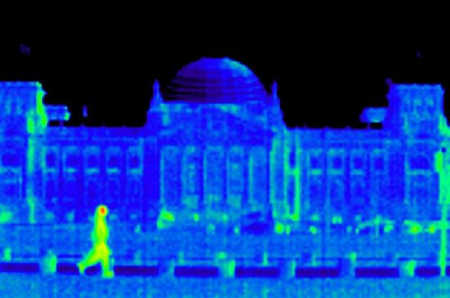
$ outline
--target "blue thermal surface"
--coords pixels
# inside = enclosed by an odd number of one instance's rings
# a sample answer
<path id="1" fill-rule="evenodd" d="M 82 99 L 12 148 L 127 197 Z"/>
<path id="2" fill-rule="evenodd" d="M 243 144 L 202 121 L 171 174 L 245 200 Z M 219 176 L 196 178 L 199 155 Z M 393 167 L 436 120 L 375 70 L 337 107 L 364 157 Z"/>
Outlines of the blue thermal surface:
<path id="1" fill-rule="evenodd" d="M 70 117 L 67 106 L 50 106 L 43 103 L 44 90 L 38 82 L 0 82 L 1 117 L 0 122 L 0 272 L 0 295 L 55 297 L 76 297 L 80 293 L 94 296 L 129 297 L 281 297 L 352 296 L 362 292 L 367 296 L 443 293 L 449 289 L 448 282 L 440 280 L 436 289 L 432 283 L 423 285 L 419 277 L 439 276 L 438 256 L 442 256 L 443 199 L 446 195 L 446 171 L 449 159 L 445 154 L 450 135 L 443 112 L 443 90 L 440 85 L 392 84 L 387 95 L 389 106 L 384 108 L 367 107 L 361 115 L 361 122 L 382 124 L 382 129 L 333 129 L 289 128 L 284 124 L 275 82 L 269 93 L 247 66 L 228 58 L 202 58 L 182 68 L 164 89 L 156 80 L 146 125 L 142 127 L 88 127 L 48 126 L 49 120 L 61 124 Z M 102 281 L 99 266 L 88 268 L 85 276 L 80 276 L 76 264 L 90 250 L 95 208 L 101 204 L 108 206 L 107 224 L 115 278 Z M 45 254 L 58 257 L 54 275 L 39 273 Z M 27 288 L 18 292 L 13 285 L 20 284 Z M 436 152 L 442 153 L 439 167 Z M 408 282 L 410 274 L 418 277 Z"/>

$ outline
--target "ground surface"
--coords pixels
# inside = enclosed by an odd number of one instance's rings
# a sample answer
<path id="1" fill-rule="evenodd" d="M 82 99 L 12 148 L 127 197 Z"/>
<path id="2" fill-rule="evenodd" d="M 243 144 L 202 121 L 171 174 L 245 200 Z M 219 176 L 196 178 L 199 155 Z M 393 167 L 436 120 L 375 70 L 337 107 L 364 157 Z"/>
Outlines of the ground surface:
<path id="1" fill-rule="evenodd" d="M 197 298 L 206 297 L 311 297 L 417 297 L 448 297 L 450 293 L 450 278 L 432 278 L 428 279 L 414 278 L 386 279 L 357 279 L 349 278 L 327 279 L 308 279 L 284 281 L 260 279 L 242 280 L 233 279 L 227 280 L 215 278 L 209 279 L 143 278 L 116 278 L 112 280 L 103 280 L 96 277 L 64 276 L 50 276 L 10 274 L 0 274 L 0 297 L 15 297 L 19 298 L 44 297 L 52 298 L 69 297 L 163 297 L 193 297 Z"/>

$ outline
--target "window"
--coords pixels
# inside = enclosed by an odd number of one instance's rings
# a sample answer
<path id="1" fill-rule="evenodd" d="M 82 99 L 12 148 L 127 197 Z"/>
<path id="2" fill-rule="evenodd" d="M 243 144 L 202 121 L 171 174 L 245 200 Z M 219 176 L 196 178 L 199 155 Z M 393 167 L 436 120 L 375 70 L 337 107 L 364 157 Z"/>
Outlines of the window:
<path id="1" fill-rule="evenodd" d="M 10 167 L 16 167 L 20 165 L 20 161 L 19 156 L 18 154 L 6 153 L 2 156 L 2 162 L 3 166 Z"/>
<path id="2" fill-rule="evenodd" d="M 324 191 L 325 190 L 324 186 L 322 182 L 322 177 L 316 177 L 319 179 L 312 179 L 312 181 L 310 181 L 309 190 L 309 203 L 312 209 L 315 210 L 323 210 L 323 209 L 325 205 L 325 199 L 326 195 Z"/>
<path id="3" fill-rule="evenodd" d="M 109 157 L 108 163 L 108 167 L 111 168 L 119 168 L 119 157 L 117 155 L 113 155 Z"/>
<path id="4" fill-rule="evenodd" d="M 50 180 L 45 183 L 45 204 L 47 208 L 52 207 L 54 207 L 57 202 L 58 194 L 58 190 L 57 186 L 58 186 L 54 180 Z"/>
<path id="5" fill-rule="evenodd" d="M 55 168 L 56 166 L 56 157 L 54 153 L 48 153 L 46 156 L 46 166 L 51 168 Z"/>
<path id="6" fill-rule="evenodd" d="M 322 170 L 322 169 L 324 165 L 324 156 L 322 151 L 320 150 L 314 149 L 310 151 L 309 156 L 309 166 L 311 170 Z"/>
<path id="7" fill-rule="evenodd" d="M 129 168 L 135 169 L 140 167 L 140 160 L 138 156 L 134 154 L 129 157 Z"/>
<path id="8" fill-rule="evenodd" d="M 199 190 L 198 184 L 198 171 L 195 163 L 190 163 L 186 165 L 186 181 L 187 179 L 186 188 L 186 193 L 189 195 L 197 194 Z"/>
<path id="9" fill-rule="evenodd" d="M 330 191 L 330 195 L 332 199 L 339 197 L 343 195 L 343 184 L 342 182 L 338 180 L 339 181 L 333 181 L 331 184 Z"/>
<path id="10" fill-rule="evenodd" d="M 296 152 L 295 150 L 291 150 L 289 156 L 290 165 L 293 169 L 296 165 Z"/>
<path id="11" fill-rule="evenodd" d="M 181 193 L 180 194 L 181 186 L 180 188 L 181 180 L 181 155 L 178 147 L 172 146 L 163 147 L 161 151 L 161 166 L 160 170 L 162 179 L 160 179 L 161 185 L 161 197 L 165 204 L 169 206 L 178 206 Z"/>
<path id="12" fill-rule="evenodd" d="M 127 168 L 131 170 L 136 170 L 141 168 L 142 166 L 143 159 L 141 155 L 141 151 L 139 147 L 135 146 L 131 146 L 127 148 L 126 155 L 126 160 Z"/>
<path id="13" fill-rule="evenodd" d="M 331 183 L 329 191 L 330 200 L 332 207 L 336 208 L 337 210 L 341 210 L 343 202 L 344 196 L 344 185 L 342 181 L 340 180 L 335 180 L 331 182 Z"/>
<path id="14" fill-rule="evenodd" d="M 57 196 L 56 183 L 53 181 L 47 181 L 46 184 L 45 192 L 46 194 L 46 198 L 49 199 L 53 198 L 53 197 Z"/>
<path id="15" fill-rule="evenodd" d="M 427 158 L 425 156 L 421 155 L 419 156 L 412 156 L 409 160 L 410 168 L 414 170 L 426 170 L 430 168 L 429 162 Z"/>
<path id="16" fill-rule="evenodd" d="M 364 188 L 362 184 L 363 183 L 357 183 L 354 187 L 354 195 L 357 197 L 363 196 L 364 194 Z"/>
<path id="17" fill-rule="evenodd" d="M 142 182 L 141 182 L 137 180 L 132 180 L 128 182 L 128 195 L 130 198 L 131 199 L 135 201 L 141 197 L 142 191 Z"/>
<path id="18" fill-rule="evenodd" d="M 8 183 L 4 185 L 4 192 L 3 194 L 8 197 L 12 197 L 18 195 L 17 190 L 17 185 L 15 184 Z"/>
<path id="19" fill-rule="evenodd" d="M 295 204 L 296 187 L 295 183 L 295 179 L 291 177 L 288 182 L 287 189 L 288 202 L 290 207 L 293 208 Z"/>
<path id="20" fill-rule="evenodd" d="M 201 180 L 201 176 L 199 172 L 200 170 L 199 164 L 201 163 L 201 157 L 199 151 L 194 146 L 190 146 L 186 149 L 182 163 L 183 163 L 183 173 L 182 177 L 183 183 L 183 187 L 185 194 L 190 196 L 193 195 L 197 195 L 200 189 Z"/>
<path id="21" fill-rule="evenodd" d="M 363 159 L 360 157 L 355 157 L 353 161 L 353 165 L 354 169 L 355 169 L 359 170 L 363 168 Z"/>
<path id="22" fill-rule="evenodd" d="M 243 151 L 241 147 L 232 147 L 228 153 L 227 179 L 228 186 L 227 189 L 228 201 L 231 207 L 237 207 L 241 206 L 241 197 L 244 190 L 244 174 Z"/>
<path id="23" fill-rule="evenodd" d="M 68 154 L 66 157 L 66 167 L 71 168 L 75 168 L 79 167 L 80 163 L 80 156 L 77 154 Z"/>
<path id="24" fill-rule="evenodd" d="M 351 205 L 355 208 L 359 210 L 361 209 L 359 208 L 364 208 L 368 207 L 368 202 L 367 198 L 366 186 L 364 182 L 362 181 L 357 181 L 352 184 L 352 195 L 350 199 L 351 201 Z"/>
<path id="25" fill-rule="evenodd" d="M 310 166 L 312 169 L 316 169 L 320 168 L 319 164 L 319 160 L 318 157 L 311 157 L 310 160 Z"/>
<path id="26" fill-rule="evenodd" d="M 74 198 L 75 197 L 78 195 L 78 186 L 77 182 L 73 180 L 69 180 L 64 182 L 64 193 L 66 197 Z"/>
<path id="27" fill-rule="evenodd" d="M 310 185 L 310 194 L 312 195 L 316 195 L 320 192 L 320 188 L 318 184 L 314 184 Z"/>
<path id="28" fill-rule="evenodd" d="M 89 168 L 95 168 L 99 166 L 99 160 L 98 156 L 93 155 L 89 155 L 87 160 L 87 164 Z"/>
<path id="29" fill-rule="evenodd" d="M 342 167 L 342 158 L 340 157 L 334 157 L 332 161 L 332 167 L 335 169 L 341 169 Z"/>
<path id="30" fill-rule="evenodd" d="M 93 200 L 98 199 L 98 183 L 97 183 L 94 181 L 89 181 L 88 184 L 87 188 L 87 192 L 88 200 Z"/>
<path id="31" fill-rule="evenodd" d="M 205 193 L 213 195 L 218 195 L 218 196 L 222 195 L 223 171 L 224 168 L 223 163 L 223 154 L 218 150 L 213 149 L 209 150 L 205 154 L 206 161 L 204 170 L 205 180 Z"/>
<path id="32" fill-rule="evenodd" d="M 110 199 L 118 199 L 120 196 L 120 185 L 118 181 L 116 180 L 110 179 L 107 184 L 108 190 L 108 195 Z"/>
<path id="33" fill-rule="evenodd" d="M 382 171 L 384 168 L 384 161 L 382 157 L 376 157 L 374 161 L 374 166 L 375 170 L 380 171 Z"/>

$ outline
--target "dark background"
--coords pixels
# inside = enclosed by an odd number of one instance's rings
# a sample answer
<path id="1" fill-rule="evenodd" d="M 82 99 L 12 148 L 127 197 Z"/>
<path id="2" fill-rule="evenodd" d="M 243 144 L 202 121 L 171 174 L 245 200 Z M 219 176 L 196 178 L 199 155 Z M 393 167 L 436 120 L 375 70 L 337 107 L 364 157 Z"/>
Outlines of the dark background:
<path id="1" fill-rule="evenodd" d="M 386 32 L 377 36 L 366 33 L 347 34 L 344 30 L 324 34 L 306 34 L 302 32 L 290 32 L 287 37 L 277 33 L 231 35 L 226 33 L 212 37 L 205 32 L 157 34 L 118 34 L 66 35 L 49 38 L 15 37 L 4 39 L 0 48 L 0 81 L 39 80 L 48 93 L 45 99 L 46 103 L 67 103 L 72 113 L 69 125 L 81 125 L 82 105 L 88 105 L 89 117 L 85 125 L 139 126 L 144 124 L 152 93 L 153 80 L 158 79 L 163 86 L 171 79 L 182 66 L 203 56 L 227 56 L 246 65 L 254 71 L 269 91 L 274 80 L 278 81 L 282 108 L 287 126 L 332 127 L 366 127 L 357 120 L 364 106 L 386 106 L 387 78 L 395 82 L 440 83 L 448 89 L 450 76 L 449 49 L 444 39 L 423 40 L 418 33 L 408 37 L 399 32 Z M 450 97 L 445 95 L 445 115 L 450 114 Z"/>

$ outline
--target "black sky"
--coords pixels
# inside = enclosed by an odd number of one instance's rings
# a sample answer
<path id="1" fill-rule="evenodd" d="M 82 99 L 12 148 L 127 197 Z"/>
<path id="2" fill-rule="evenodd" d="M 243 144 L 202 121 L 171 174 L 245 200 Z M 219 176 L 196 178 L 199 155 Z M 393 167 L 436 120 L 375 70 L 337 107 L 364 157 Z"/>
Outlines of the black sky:
<path id="1" fill-rule="evenodd" d="M 426 43 L 414 38 L 398 39 L 382 35 L 375 38 L 358 35 L 347 36 L 338 34 L 309 37 L 303 34 L 283 39 L 282 35 L 241 38 L 218 36 L 211 38 L 204 34 L 199 33 L 195 35 L 143 36 L 103 36 L 60 38 L 53 39 L 15 38 L 4 41 L 0 51 L 0 80 L 40 80 L 48 93 L 45 101 L 49 103 L 68 103 L 73 115 L 71 122 L 74 126 L 80 124 L 82 104 L 88 105 L 90 116 L 88 125 L 142 125 L 145 120 L 154 79 L 159 79 L 163 86 L 184 65 L 203 56 L 227 56 L 246 64 L 257 74 L 269 91 L 274 79 L 278 81 L 282 108 L 285 116 L 285 121 L 289 126 L 336 127 L 361 127 L 357 118 L 364 106 L 385 106 L 387 102 L 384 97 L 387 91 L 386 79 L 390 78 L 395 82 L 441 83 L 447 89 L 450 85 L 450 65 L 448 57 L 450 52 L 444 42 Z M 446 94 L 446 110 L 450 110 L 450 100 Z"/>

